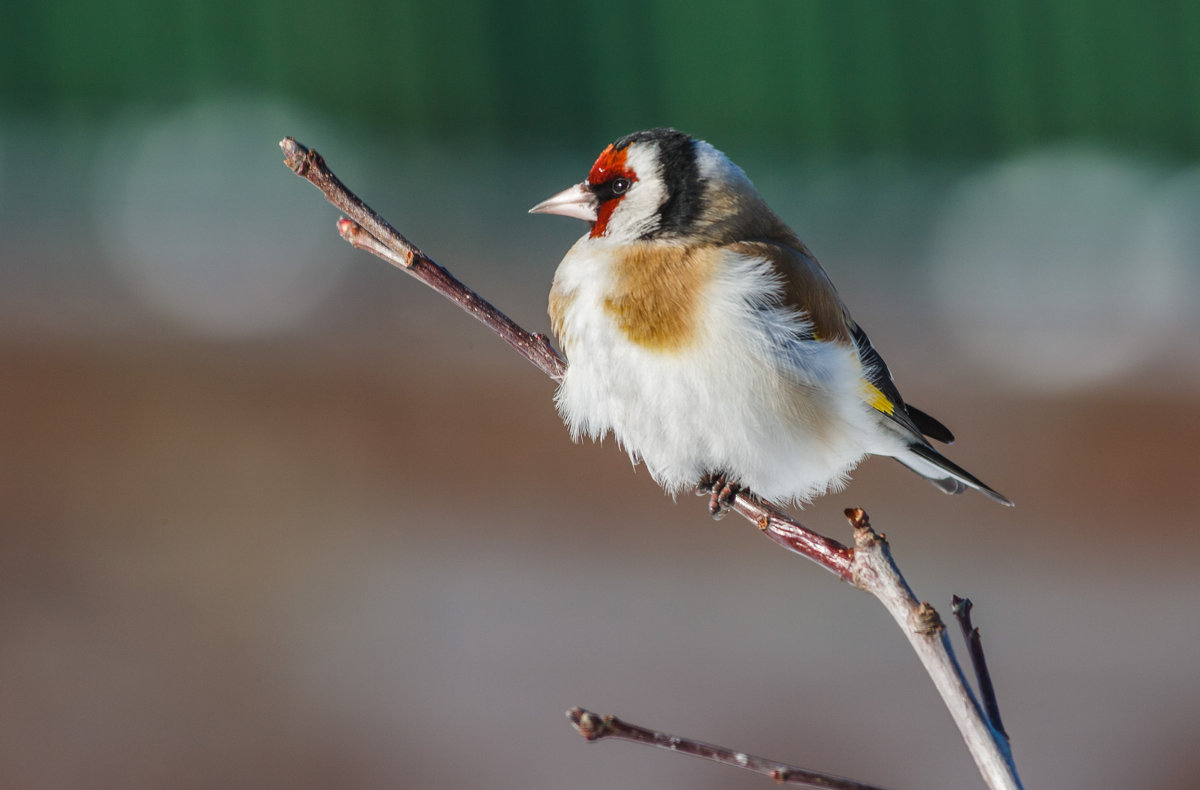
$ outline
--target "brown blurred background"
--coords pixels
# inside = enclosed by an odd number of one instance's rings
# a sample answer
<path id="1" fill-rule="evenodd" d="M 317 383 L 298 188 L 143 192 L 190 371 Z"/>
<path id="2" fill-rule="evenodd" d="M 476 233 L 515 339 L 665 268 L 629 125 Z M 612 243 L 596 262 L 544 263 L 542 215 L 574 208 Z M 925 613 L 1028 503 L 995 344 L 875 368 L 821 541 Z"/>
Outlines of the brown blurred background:
<path id="1" fill-rule="evenodd" d="M 347 182 L 433 256 L 532 330 L 547 330 L 543 304 L 555 264 L 583 226 L 524 210 L 581 177 L 606 141 L 636 128 L 673 123 L 727 150 L 819 256 L 911 399 L 958 432 L 951 456 L 1017 501 L 1010 511 L 975 495 L 947 498 L 891 461 L 867 461 L 850 487 L 805 510 L 806 523 L 845 539 L 844 507 L 866 507 L 919 595 L 947 614 L 952 593 L 972 597 L 1021 774 L 1029 787 L 1195 787 L 1199 643 L 1194 448 L 1200 440 L 1200 80 L 1200 16 L 1183 3 L 1098 11 L 1063 2 L 1006 6 L 809 3 L 735 12 L 716 2 L 578 9 L 537 2 L 457 7 L 247 4 L 155 11 L 129 0 L 99 15 L 80 4 L 11 8 L 0 97 L 0 786 L 7 788 L 762 787 L 765 779 L 624 744 L 584 745 L 560 714 L 573 705 L 897 789 L 982 786 L 950 719 L 900 634 L 873 600 L 773 546 L 738 518 L 712 523 L 698 499 L 670 500 L 611 443 L 573 446 L 553 410 L 551 383 L 450 304 L 335 236 L 336 212 L 282 166 L 275 142 L 289 134 L 319 149 Z"/>

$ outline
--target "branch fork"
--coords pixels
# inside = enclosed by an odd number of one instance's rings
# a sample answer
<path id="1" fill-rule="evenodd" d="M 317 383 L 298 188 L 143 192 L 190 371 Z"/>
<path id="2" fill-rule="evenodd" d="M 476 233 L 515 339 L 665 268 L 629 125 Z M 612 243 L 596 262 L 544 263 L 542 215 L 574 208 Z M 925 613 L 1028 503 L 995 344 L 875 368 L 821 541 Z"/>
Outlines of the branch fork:
<path id="1" fill-rule="evenodd" d="M 737 492 L 730 508 L 757 526 L 766 537 L 782 547 L 806 557 L 844 581 L 874 595 L 884 605 L 910 642 L 954 719 L 986 783 L 993 790 L 1021 790 L 1021 786 L 996 704 L 977 629 L 970 627 L 970 600 L 955 598 L 954 611 L 964 631 L 986 711 L 976 699 L 955 658 L 943 622 L 933 606 L 917 600 L 895 564 L 885 538 L 872 530 L 866 512 L 855 507 L 845 512 L 855 530 L 853 548 L 818 533 L 746 492 Z M 318 153 L 289 137 L 280 142 L 287 166 L 318 188 L 328 201 L 347 214 L 336 223 L 340 236 L 355 247 L 371 253 L 433 288 L 484 324 L 552 380 L 560 380 L 567 364 L 542 333 L 529 333 L 423 253 L 353 193 L 333 173 Z M 577 708 L 567 712 L 578 731 L 589 740 L 613 737 L 640 742 L 755 771 L 783 783 L 836 790 L 880 790 L 874 786 L 760 758 L 681 737 L 668 735 Z"/>

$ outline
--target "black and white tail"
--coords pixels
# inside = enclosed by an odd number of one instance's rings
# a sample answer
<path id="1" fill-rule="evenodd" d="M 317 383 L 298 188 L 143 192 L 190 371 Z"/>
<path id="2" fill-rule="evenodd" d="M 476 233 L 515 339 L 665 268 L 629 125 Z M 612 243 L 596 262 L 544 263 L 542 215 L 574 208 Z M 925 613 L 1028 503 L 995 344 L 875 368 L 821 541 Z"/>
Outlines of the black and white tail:
<path id="1" fill-rule="evenodd" d="M 974 489 L 1002 504 L 1012 506 L 1013 502 L 943 455 L 927 443 L 921 442 L 913 442 L 908 445 L 907 452 L 893 456 L 901 463 L 918 474 L 930 480 L 936 486 L 948 494 L 960 494 L 969 488 Z"/>

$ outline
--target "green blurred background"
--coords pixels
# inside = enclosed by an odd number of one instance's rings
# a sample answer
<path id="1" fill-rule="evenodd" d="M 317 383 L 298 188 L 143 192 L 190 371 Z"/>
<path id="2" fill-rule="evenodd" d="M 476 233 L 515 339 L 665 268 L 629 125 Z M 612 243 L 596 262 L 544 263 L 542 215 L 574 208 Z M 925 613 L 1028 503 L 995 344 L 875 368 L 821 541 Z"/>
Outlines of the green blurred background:
<path id="1" fill-rule="evenodd" d="M 882 153 L 938 159 L 995 156 L 1054 140 L 1084 138 L 1171 156 L 1194 157 L 1200 149 L 1200 13 L 1194 3 L 978 2 L 766 2 L 734 6 L 714 2 L 492 3 L 476 0 L 445 5 L 402 2 L 337 6 L 319 2 L 216 2 L 159 8 L 134 0 L 101 4 L 64 0 L 50 9 L 32 4 L 12 5 L 1 37 L 5 110 L 83 123 L 110 118 L 127 105 L 175 106 L 243 91 L 264 93 L 401 140 L 437 140 L 469 145 L 540 144 L 619 132 L 658 117 L 730 145 L 785 146 L 820 155 Z"/>
<path id="2" fill-rule="evenodd" d="M 961 439 L 950 455 L 1018 502 L 1010 511 L 974 495 L 949 499 L 891 462 L 868 461 L 847 490 L 821 499 L 803 517 L 824 532 L 847 538 L 841 509 L 866 506 L 918 593 L 947 613 L 952 592 L 973 598 L 1022 777 L 1029 786 L 1194 788 L 1199 534 L 1193 517 L 1200 430 L 1200 7 L 1193 3 L 973 2 L 606 3 L 91 3 L 7 4 L 0 56 L 0 787 L 762 787 L 762 779 L 621 744 L 585 747 L 559 713 L 576 704 L 740 749 L 897 788 L 981 786 L 930 684 L 881 607 L 730 519 L 713 524 L 698 500 L 670 501 L 613 446 L 573 446 L 553 411 L 551 384 L 452 306 L 336 237 L 336 212 L 282 165 L 276 142 L 288 134 L 321 151 L 344 180 L 428 252 L 532 330 L 548 330 L 543 303 L 556 262 L 583 227 L 569 220 L 527 216 L 526 207 L 580 179 L 607 141 L 638 128 L 669 124 L 706 138 L 737 161 L 821 259 L 913 402 L 945 420 Z"/>

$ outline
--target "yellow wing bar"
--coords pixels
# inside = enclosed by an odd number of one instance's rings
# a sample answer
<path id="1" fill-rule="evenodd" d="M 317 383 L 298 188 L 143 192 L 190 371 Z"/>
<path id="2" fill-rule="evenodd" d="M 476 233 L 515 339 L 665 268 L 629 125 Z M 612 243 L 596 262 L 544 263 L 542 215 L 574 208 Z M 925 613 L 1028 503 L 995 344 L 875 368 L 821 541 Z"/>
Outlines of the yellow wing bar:
<path id="1" fill-rule="evenodd" d="M 893 415 L 896 407 L 882 391 L 868 380 L 862 378 L 860 386 L 860 391 L 864 400 L 873 408 L 889 416 Z"/>

